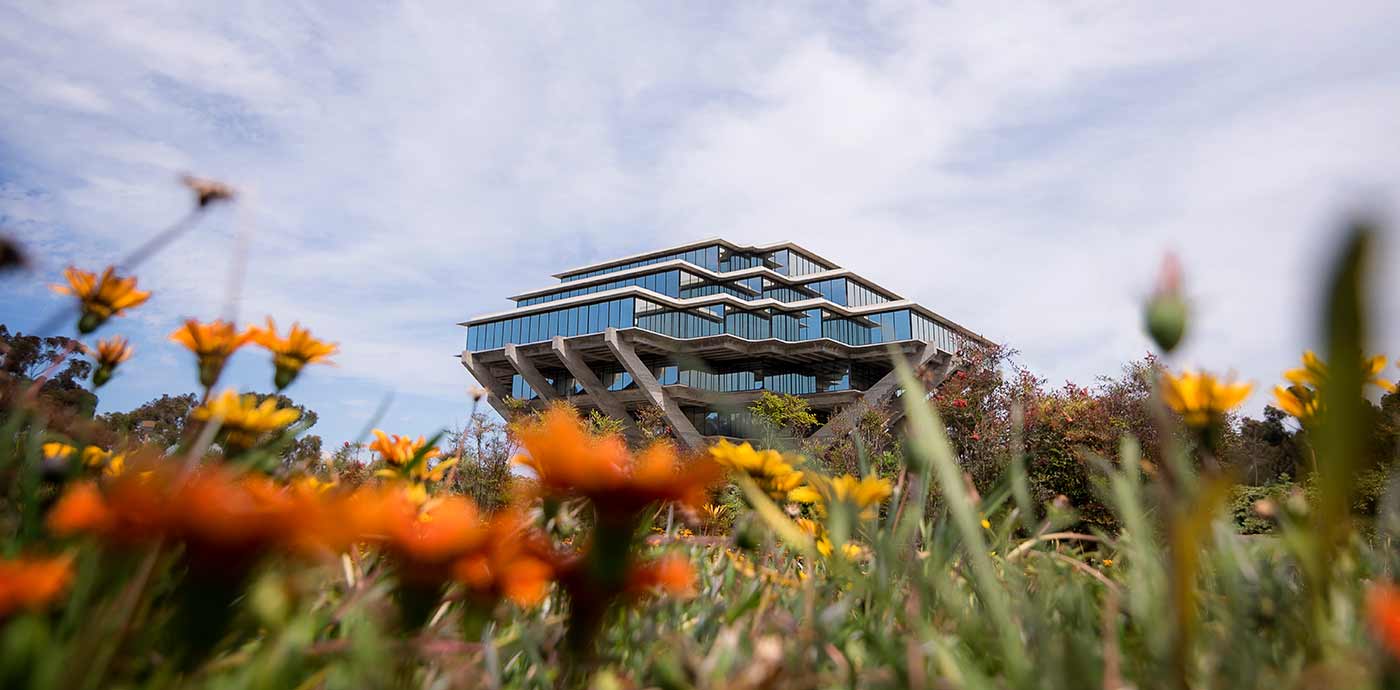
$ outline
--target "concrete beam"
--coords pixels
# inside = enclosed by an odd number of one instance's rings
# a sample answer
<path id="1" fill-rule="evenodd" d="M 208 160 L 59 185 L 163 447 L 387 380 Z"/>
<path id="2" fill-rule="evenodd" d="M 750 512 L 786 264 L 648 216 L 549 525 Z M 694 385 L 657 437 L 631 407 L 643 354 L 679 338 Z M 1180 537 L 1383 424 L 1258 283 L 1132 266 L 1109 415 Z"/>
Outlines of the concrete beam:
<path id="1" fill-rule="evenodd" d="M 623 339 L 616 328 L 610 327 L 605 330 L 604 340 L 612 354 L 616 357 L 641 390 L 645 392 L 651 400 L 663 410 L 668 422 L 680 440 L 682 446 L 697 451 L 705 449 L 705 441 L 677 404 L 665 391 L 651 372 L 636 354 L 630 343 Z"/>
<path id="2" fill-rule="evenodd" d="M 573 377 L 578 381 L 597 407 L 609 416 L 621 420 L 626 428 L 626 434 L 630 437 L 639 437 L 640 433 L 631 415 L 627 412 L 626 408 L 568 344 L 562 336 L 552 337 L 551 346 L 553 351 Z"/>
<path id="3" fill-rule="evenodd" d="M 850 428 L 862 408 L 861 401 L 872 407 L 877 407 L 898 390 L 899 384 L 898 368 L 891 371 L 866 390 L 861 400 L 847 406 L 834 416 L 829 419 L 827 423 L 810 435 L 813 440 L 825 440 L 830 438 L 838 431 Z M 909 362 L 916 373 L 920 367 L 924 367 L 940 353 L 937 347 L 934 343 L 926 343 L 922 352 Z M 945 358 L 940 369 L 944 370 L 941 374 L 935 369 L 936 386 L 941 384 L 947 375 L 948 364 L 952 361 L 952 356 Z"/>
<path id="4" fill-rule="evenodd" d="M 509 419 L 509 408 L 505 403 L 505 399 L 509 397 L 509 393 L 491 374 L 488 368 L 475 360 L 470 352 L 463 351 L 460 356 L 462 364 L 477 382 L 481 386 L 487 390 L 487 401 L 498 413 L 502 418 Z"/>
<path id="5" fill-rule="evenodd" d="M 518 346 L 513 344 L 507 344 L 504 349 L 504 353 L 508 362 L 513 368 L 535 392 L 540 399 L 550 402 L 560 399 L 560 396 L 547 379 L 543 377 L 527 356 L 522 356 L 519 352 Z"/>

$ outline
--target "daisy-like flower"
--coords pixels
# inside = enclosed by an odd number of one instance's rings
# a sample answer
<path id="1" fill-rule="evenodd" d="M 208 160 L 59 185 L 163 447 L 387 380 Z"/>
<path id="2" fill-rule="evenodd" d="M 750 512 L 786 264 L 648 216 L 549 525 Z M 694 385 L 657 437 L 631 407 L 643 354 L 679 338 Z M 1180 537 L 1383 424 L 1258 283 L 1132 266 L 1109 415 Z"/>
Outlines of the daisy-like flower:
<path id="1" fill-rule="evenodd" d="M 0 621 L 20 610 L 40 610 L 55 600 L 67 589 L 73 578 L 72 556 L 59 556 L 50 558 L 31 557 L 0 561 Z"/>
<path id="2" fill-rule="evenodd" d="M 212 387 L 217 381 L 228 358 L 237 350 L 252 340 L 254 335 L 252 330 L 238 331 L 234 324 L 221 320 L 206 323 L 202 323 L 190 318 L 185 324 L 170 335 L 170 340 L 181 344 L 197 356 L 198 362 L 200 383 L 207 388 Z"/>
<path id="3" fill-rule="evenodd" d="M 97 365 L 92 377 L 94 387 L 101 387 L 110 380 L 117 366 L 131 358 L 133 350 L 126 338 L 121 336 L 117 336 L 110 339 L 99 340 L 95 349 L 89 349 L 89 354 L 95 358 Z"/>
<path id="4" fill-rule="evenodd" d="M 264 436 L 282 431 L 300 418 L 301 412 L 293 408 L 279 408 L 276 398 L 269 397 L 259 403 L 256 394 L 238 395 L 233 389 L 228 389 L 218 396 L 194 409 L 192 417 L 198 421 L 221 420 L 220 432 L 224 438 L 224 446 L 232 455 L 245 451 L 255 446 Z"/>
<path id="5" fill-rule="evenodd" d="M 328 358 L 338 351 L 338 346 L 334 343 L 319 340 L 313 337 L 309 330 L 300 327 L 298 323 L 293 324 L 285 338 L 278 337 L 276 326 L 272 318 L 267 317 L 267 328 L 253 328 L 253 338 L 255 342 L 273 353 L 275 369 L 274 383 L 279 391 L 292 383 L 306 364 L 317 363 L 329 363 Z"/>
<path id="6" fill-rule="evenodd" d="M 50 286 L 55 292 L 76 296 L 80 302 L 81 314 L 78 326 L 79 331 L 85 334 L 94 331 L 110 318 L 122 315 L 125 310 L 141 305 L 149 299 L 151 293 L 135 289 L 138 281 L 135 277 L 117 277 L 114 268 L 109 266 L 103 272 L 100 277 L 93 273 L 72 267 L 65 269 L 64 274 L 68 284 Z"/>
<path id="7" fill-rule="evenodd" d="M 375 452 L 389 466 L 376 472 L 378 476 L 389 478 L 401 478 L 409 481 L 408 494 L 420 503 L 427 499 L 427 483 L 441 481 L 449 469 L 457 464 L 459 459 L 455 457 L 442 460 L 430 465 L 430 460 L 441 456 L 440 450 L 434 446 L 428 446 L 425 437 L 421 436 L 415 440 L 407 436 L 390 435 L 378 429 L 374 429 L 375 440 L 368 445 L 369 449 Z"/>
<path id="8" fill-rule="evenodd" d="M 214 203 L 232 200 L 236 194 L 232 187 L 214 180 L 187 175 L 182 176 L 181 181 L 185 186 L 195 192 L 197 204 L 201 209 Z"/>
<path id="9" fill-rule="evenodd" d="M 802 485 L 804 474 L 793 467 L 803 462 L 801 456 L 784 454 L 776 450 L 755 450 L 748 441 L 738 446 L 726 440 L 721 440 L 710 448 L 710 455 L 720 465 L 732 471 L 748 475 L 771 498 L 776 501 L 786 500 L 789 492 Z"/>
<path id="10" fill-rule="evenodd" d="M 1308 386 L 1315 389 L 1325 384 L 1329 376 L 1328 366 L 1314 351 L 1308 350 L 1303 353 L 1302 362 L 1303 366 L 1285 371 L 1284 376 L 1288 381 L 1296 386 Z M 1387 392 L 1395 392 L 1395 384 L 1381 376 L 1387 365 L 1387 359 L 1384 354 L 1363 358 L 1362 365 L 1365 384 L 1374 385 Z"/>
<path id="11" fill-rule="evenodd" d="M 1292 416 L 1305 426 L 1310 425 L 1315 419 L 1320 409 L 1320 401 L 1315 391 L 1307 386 L 1299 385 L 1285 386 L 1274 386 L 1275 403 L 1279 409 Z"/>
<path id="12" fill-rule="evenodd" d="M 81 454 L 82 463 L 86 467 L 94 469 L 101 469 L 104 475 L 114 477 L 122 473 L 125 463 L 125 455 L 117 454 L 99 447 L 90 445 L 85 447 Z"/>
<path id="13" fill-rule="evenodd" d="M 1187 370 L 1178 375 L 1164 370 L 1162 377 L 1162 396 L 1168 407 L 1181 416 L 1188 426 L 1202 430 L 1216 428 L 1223 420 L 1225 415 L 1243 403 L 1252 391 L 1252 384 L 1224 380 L 1206 372 L 1195 372 Z"/>
<path id="14" fill-rule="evenodd" d="M 634 457 L 619 435 L 599 436 L 589 433 L 575 411 L 565 405 L 549 408 L 538 420 L 527 421 L 516 429 L 526 453 L 515 458 L 515 463 L 532 468 L 545 492 L 561 497 L 580 496 L 590 499 L 601 520 L 615 525 L 631 521 L 644 507 L 659 502 L 674 501 L 696 509 L 706 503 L 709 488 L 721 476 L 722 467 L 705 457 L 682 464 L 672 444 L 659 441 Z"/>
<path id="15" fill-rule="evenodd" d="M 891 481 L 874 475 L 861 478 L 848 474 L 830 479 L 814 476 L 811 482 L 789 493 L 788 498 L 795 502 L 813 505 L 814 512 L 820 516 L 825 516 L 829 505 L 835 503 L 845 503 L 855 508 L 861 519 L 873 519 L 877 514 L 879 507 L 893 492 Z"/>
<path id="16" fill-rule="evenodd" d="M 58 442 L 46 442 L 41 447 L 41 452 L 44 458 L 51 461 L 65 459 L 71 457 L 77 450 L 77 448 L 69 444 Z"/>

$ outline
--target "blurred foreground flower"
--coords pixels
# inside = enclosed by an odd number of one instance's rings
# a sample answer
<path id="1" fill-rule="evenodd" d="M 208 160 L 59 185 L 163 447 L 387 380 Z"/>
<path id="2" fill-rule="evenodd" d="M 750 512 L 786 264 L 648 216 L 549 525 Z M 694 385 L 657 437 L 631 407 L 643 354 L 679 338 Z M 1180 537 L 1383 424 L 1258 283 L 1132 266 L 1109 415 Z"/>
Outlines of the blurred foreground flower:
<path id="1" fill-rule="evenodd" d="M 217 381 L 229 357 L 240 348 L 252 340 L 254 333 L 251 329 L 239 332 L 234 324 L 221 320 L 205 323 L 190 318 L 185 324 L 170 335 L 171 340 L 184 346 L 198 357 L 199 382 L 207 388 L 212 387 Z"/>
<path id="2" fill-rule="evenodd" d="M 56 293 L 73 295 L 79 299 L 81 311 L 78 330 L 85 334 L 94 331 L 111 317 L 122 315 L 125 310 L 141 305 L 149 299 L 150 293 L 136 289 L 137 279 L 133 277 L 116 277 L 114 268 L 109 266 L 103 272 L 100 277 L 90 272 L 71 267 L 64 270 L 68 285 L 51 285 Z"/>
<path id="3" fill-rule="evenodd" d="M 592 501 L 601 521 L 628 521 L 646 506 L 659 502 L 675 501 L 697 509 L 707 502 L 709 488 L 722 476 L 720 465 L 705 457 L 682 464 L 673 445 L 665 442 L 655 443 L 634 457 L 619 435 L 597 436 L 588 432 L 575 411 L 566 406 L 556 406 L 546 411 L 539 419 L 526 422 L 518 426 L 517 433 L 526 453 L 515 458 L 516 462 L 533 469 L 544 492 L 560 497 L 586 497 Z"/>
<path id="4" fill-rule="evenodd" d="M 1252 384 L 1220 379 L 1209 373 L 1186 370 L 1177 376 L 1168 371 L 1162 371 L 1162 398 L 1170 409 L 1180 415 L 1188 426 L 1200 430 L 1216 428 L 1223 423 L 1225 415 L 1243 403 L 1253 390 Z"/>
<path id="5" fill-rule="evenodd" d="M 1329 376 L 1327 364 L 1313 351 L 1309 349 L 1303 353 L 1302 361 L 1303 367 L 1286 370 L 1283 377 L 1296 386 L 1308 386 L 1316 389 L 1326 384 Z M 1364 357 L 1362 364 L 1365 383 L 1377 386 L 1386 392 L 1395 392 L 1395 384 L 1381 376 L 1387 365 L 1387 356 L 1378 354 L 1370 357 Z"/>
<path id="6" fill-rule="evenodd" d="M 1184 335 L 1188 318 L 1188 308 L 1181 291 L 1181 265 L 1175 255 L 1169 253 L 1163 259 L 1156 287 L 1146 306 L 1144 317 L 1147 331 L 1163 352 L 1170 353 L 1178 346 Z"/>
<path id="7" fill-rule="evenodd" d="M 67 555 L 48 558 L 34 557 L 0 561 L 0 620 L 22 610 L 39 610 L 48 605 L 65 592 L 73 578 L 72 557 Z"/>
<path id="8" fill-rule="evenodd" d="M 1367 613 L 1373 635 L 1386 651 L 1396 659 L 1400 661 L 1400 587 L 1390 584 L 1376 584 L 1371 587 L 1367 594 Z"/>
<path id="9" fill-rule="evenodd" d="M 1311 425 L 1320 410 L 1320 402 L 1315 391 L 1305 386 L 1294 385 L 1288 387 L 1278 386 L 1274 387 L 1275 404 L 1286 413 L 1295 418 L 1305 426 Z"/>
<path id="10" fill-rule="evenodd" d="M 186 174 L 181 177 L 181 182 L 195 193 L 198 207 L 203 208 L 215 203 L 232 200 L 236 195 L 232 187 L 220 182 L 211 179 L 201 178 Z"/>
<path id="11" fill-rule="evenodd" d="M 292 408 L 279 408 L 277 398 L 269 397 L 259 403 L 256 394 L 239 395 L 229 388 L 217 397 L 192 410 L 192 418 L 201 421 L 220 420 L 220 433 L 224 440 L 225 449 L 232 455 L 251 449 L 265 436 L 280 432 L 300 418 L 301 412 Z"/>
<path id="12" fill-rule="evenodd" d="M 285 388 L 292 383 L 306 364 L 317 363 L 329 363 L 327 359 L 338 351 L 338 345 L 314 338 L 308 330 L 300 327 L 299 323 L 293 323 L 285 338 L 278 337 L 275 322 L 268 316 L 266 328 L 252 328 L 254 341 L 274 354 L 275 369 L 274 382 L 279 391 Z"/>
<path id="13" fill-rule="evenodd" d="M 737 446 L 724 439 L 710 447 L 710 455 L 718 463 L 729 470 L 745 474 L 754 480 L 757 485 L 775 501 L 786 500 L 789 492 L 802 485 L 804 474 L 793 467 L 802 462 L 801 456 L 784 454 L 776 450 L 755 450 L 748 441 Z"/>
<path id="14" fill-rule="evenodd" d="M 92 376 L 93 384 L 95 388 L 102 386 L 110 380 L 117 366 L 131 358 L 133 350 L 126 338 L 121 336 L 117 336 L 110 339 L 99 340 L 95 349 L 88 351 L 96 358 L 97 367 Z"/>

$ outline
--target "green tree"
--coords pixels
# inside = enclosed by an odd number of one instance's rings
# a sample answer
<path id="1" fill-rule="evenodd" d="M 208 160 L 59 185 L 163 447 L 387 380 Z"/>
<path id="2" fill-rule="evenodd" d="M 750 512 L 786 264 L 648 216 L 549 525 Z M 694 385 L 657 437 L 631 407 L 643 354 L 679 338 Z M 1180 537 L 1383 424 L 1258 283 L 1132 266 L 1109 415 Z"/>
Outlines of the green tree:
<path id="1" fill-rule="evenodd" d="M 784 434 L 803 438 L 819 421 L 805 399 L 789 394 L 763 391 L 761 395 L 751 403 L 748 409 L 755 419 L 768 426 L 774 435 Z"/>
<path id="2" fill-rule="evenodd" d="M 60 336 L 39 336 L 10 331 L 5 325 L 0 324 L 0 383 L 5 387 L 4 398 L 18 396 L 27 385 L 42 376 L 47 376 L 39 391 L 39 397 L 54 413 L 91 418 L 98 402 L 97 396 L 85 388 L 82 382 L 91 372 L 92 364 L 82 356 L 83 348 L 78 341 Z"/>

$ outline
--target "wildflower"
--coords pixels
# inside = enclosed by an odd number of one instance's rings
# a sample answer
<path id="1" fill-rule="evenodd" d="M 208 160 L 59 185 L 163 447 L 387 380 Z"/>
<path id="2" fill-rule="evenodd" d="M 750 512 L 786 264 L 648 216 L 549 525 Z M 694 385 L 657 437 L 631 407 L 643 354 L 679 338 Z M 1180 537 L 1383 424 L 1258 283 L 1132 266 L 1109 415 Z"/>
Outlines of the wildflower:
<path id="1" fill-rule="evenodd" d="M 104 474 L 108 476 L 116 476 L 122 473 L 126 457 L 122 454 L 117 454 L 96 446 L 87 446 L 82 451 L 81 458 L 84 466 L 90 468 L 101 468 Z"/>
<path id="2" fill-rule="evenodd" d="M 45 459 L 51 461 L 62 460 L 72 456 L 77 450 L 74 446 L 59 442 L 48 442 L 41 445 L 41 452 Z"/>
<path id="3" fill-rule="evenodd" d="M 88 352 L 96 358 L 97 367 L 92 376 L 94 387 L 101 387 L 110 380 L 117 366 L 126 361 L 132 356 L 133 351 L 127 339 L 120 335 L 110 339 L 99 340 L 95 349 Z"/>
<path id="4" fill-rule="evenodd" d="M 635 596 L 658 592 L 680 597 L 694 596 L 696 575 L 694 567 L 683 557 L 673 555 L 637 565 L 628 573 L 627 591 Z"/>
<path id="5" fill-rule="evenodd" d="M 185 322 L 184 326 L 172 333 L 169 339 L 184 346 L 196 355 L 198 359 L 200 383 L 208 388 L 215 384 L 228 358 L 238 349 L 252 340 L 254 334 L 252 330 L 238 331 L 234 324 L 221 320 L 205 323 L 190 319 Z"/>
<path id="6" fill-rule="evenodd" d="M 1167 254 L 1163 260 L 1156 287 L 1146 306 L 1144 317 L 1146 329 L 1153 340 L 1164 352 L 1171 352 L 1179 345 L 1185 333 L 1189 309 L 1183 297 L 1181 288 L 1182 274 L 1180 263 L 1174 254 Z"/>
<path id="7" fill-rule="evenodd" d="M 1303 353 L 1302 361 L 1303 367 L 1286 370 L 1283 377 L 1296 386 L 1309 386 L 1315 389 L 1325 384 L 1329 376 L 1328 368 L 1325 362 L 1310 349 Z M 1395 391 L 1395 384 L 1381 377 L 1381 374 L 1387 366 L 1387 359 L 1383 354 L 1363 358 L 1363 375 L 1365 383 L 1374 385 L 1389 393 Z"/>
<path id="8" fill-rule="evenodd" d="M 710 448 L 710 456 L 723 467 L 749 475 L 770 498 L 780 501 L 785 499 L 789 492 L 802 485 L 803 472 L 795 470 L 794 465 L 802 463 L 801 456 L 787 455 L 775 450 L 755 450 L 747 441 L 741 445 L 733 444 L 726 440 L 722 440 Z"/>
<path id="9" fill-rule="evenodd" d="M 64 272 L 68 285 L 51 285 L 55 292 L 72 295 L 80 299 L 81 313 L 78 328 L 81 333 L 91 333 L 111 317 L 119 316 L 126 310 L 140 305 L 148 300 L 150 293 L 136 290 L 137 279 L 133 277 L 120 278 L 115 275 L 115 268 L 108 266 L 100 276 L 72 267 L 67 268 Z"/>
<path id="10" fill-rule="evenodd" d="M 279 391 L 285 388 L 293 382 L 305 365 L 313 363 L 324 362 L 338 350 L 338 345 L 314 338 L 307 329 L 301 328 L 297 322 L 293 324 L 285 338 L 278 337 L 274 320 L 268 316 L 266 329 L 253 328 L 253 338 L 255 342 L 273 353 L 275 369 L 274 383 Z"/>
<path id="11" fill-rule="evenodd" d="M 72 557 L 67 555 L 49 558 L 34 557 L 0 561 L 0 620 L 20 610 L 39 610 L 53 601 L 67 589 L 73 578 Z"/>
<path id="12" fill-rule="evenodd" d="M 236 195 L 234 190 L 227 185 L 210 179 L 200 178 L 189 175 L 185 175 L 180 179 L 184 185 L 195 192 L 198 208 L 204 208 L 213 203 L 232 200 Z"/>
<path id="13" fill-rule="evenodd" d="M 845 503 L 854 507 L 862 519 L 874 519 L 879 505 L 891 495 L 893 490 L 889 480 L 875 476 L 860 478 L 847 474 L 829 480 L 815 477 L 813 482 L 790 493 L 788 499 L 801 503 L 813 505 L 816 514 L 823 517 L 827 514 L 827 506 L 832 503 Z"/>
<path id="14" fill-rule="evenodd" d="M 1112 567 L 1114 564 L 1114 560 L 1110 558 L 1102 559 L 1102 565 L 1105 567 Z"/>
<path id="15" fill-rule="evenodd" d="M 378 453 L 381 459 L 392 467 L 379 470 L 376 474 L 382 477 L 407 479 L 410 483 L 406 490 L 419 503 L 427 499 L 427 483 L 441 481 L 449 469 L 458 463 L 459 458 L 449 458 L 430 465 L 428 461 L 441 455 L 437 446 L 428 446 L 425 438 L 421 436 L 414 440 L 406 436 L 388 435 L 381 430 L 374 429 L 375 440 L 369 444 L 369 449 Z"/>
<path id="16" fill-rule="evenodd" d="M 192 413 L 193 418 L 200 421 L 220 420 L 221 432 L 224 436 L 225 448 L 235 453 L 245 451 L 255 446 L 263 436 L 282 431 L 300 418 L 301 412 L 293 408 L 279 408 L 277 399 L 269 396 L 260 403 L 256 394 L 239 395 L 229 388 L 217 397 L 197 407 Z"/>
<path id="17" fill-rule="evenodd" d="M 634 457 L 619 435 L 599 436 L 589 433 L 574 410 L 562 406 L 549 409 L 539 419 L 522 424 L 516 431 L 527 454 L 516 457 L 515 462 L 532 468 L 545 491 L 558 496 L 582 496 L 590 499 L 603 520 L 628 520 L 645 507 L 656 502 L 675 501 L 694 508 L 705 504 L 709 488 L 719 476 L 720 466 L 708 459 L 698 459 L 682 466 L 673 445 L 662 441 L 654 444 Z"/>
<path id="18" fill-rule="evenodd" d="M 530 531 L 525 516 L 516 510 L 504 510 L 492 516 L 487 526 L 486 548 L 459 558 L 454 562 L 452 573 L 455 580 L 465 586 L 476 598 L 492 599 L 503 597 L 523 606 L 533 605 L 543 600 L 555 572 L 546 555 L 547 550 Z"/>
<path id="19" fill-rule="evenodd" d="M 1318 395 L 1310 388 L 1300 385 L 1295 385 L 1287 387 L 1279 386 L 1274 387 L 1275 402 L 1279 408 L 1306 426 L 1311 424 L 1320 410 L 1320 400 Z"/>
<path id="20" fill-rule="evenodd" d="M 1173 411 L 1182 416 L 1188 426 L 1198 429 L 1208 429 L 1217 427 L 1228 412 L 1237 407 L 1247 398 L 1252 390 L 1252 385 L 1248 383 L 1225 381 L 1205 372 L 1194 372 L 1187 370 L 1176 376 L 1164 370 L 1162 378 L 1164 384 L 1162 390 L 1164 401 Z"/>
<path id="21" fill-rule="evenodd" d="M 992 528 L 991 522 L 987 518 L 982 518 L 980 523 L 983 528 L 987 530 L 991 530 Z"/>
<path id="22" fill-rule="evenodd" d="M 1373 634 L 1386 651 L 1396 658 L 1400 660 L 1400 588 L 1392 584 L 1375 584 L 1369 590 L 1367 596 L 1367 612 Z"/>

